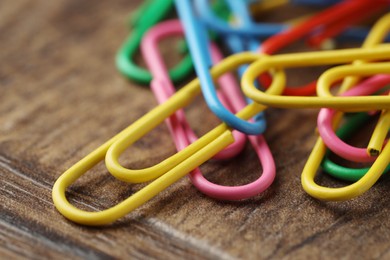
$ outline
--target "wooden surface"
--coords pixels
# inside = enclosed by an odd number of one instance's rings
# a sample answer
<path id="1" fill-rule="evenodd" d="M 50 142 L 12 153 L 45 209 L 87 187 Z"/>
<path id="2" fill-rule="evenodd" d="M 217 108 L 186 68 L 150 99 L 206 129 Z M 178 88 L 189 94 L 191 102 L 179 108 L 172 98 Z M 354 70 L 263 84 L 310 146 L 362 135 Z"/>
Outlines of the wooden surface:
<path id="1" fill-rule="evenodd" d="M 70 223 L 55 210 L 51 197 L 51 189 L 56 179 L 67 169 L 106 140 L 144 114 L 156 105 L 150 90 L 125 80 L 115 69 L 114 54 L 127 34 L 125 22 L 127 16 L 141 1 L 116 0 L 112 1 L 86 1 L 68 0 L 54 1 L 2 0 L 0 4 L 0 160 L 0 259 L 62 259 L 157 258 L 161 259 L 182 258 L 204 259 L 339 258 L 359 259 L 368 258 L 390 258 L 389 178 L 384 178 L 363 196 L 352 201 L 336 203 L 324 203 L 311 198 L 300 187 L 300 174 L 315 140 L 314 132 L 316 111 L 290 111 L 270 109 L 267 113 L 269 127 L 265 135 L 277 163 L 277 179 L 269 190 L 256 198 L 241 202 L 218 202 L 201 194 L 184 178 L 148 203 L 112 225 L 100 228 L 90 228 Z M 103 165 L 99 165 L 69 189 L 68 196 L 76 206 L 89 210 L 99 210 L 112 206 L 143 186 L 120 183 L 108 174 Z M 217 183 L 234 185 L 246 183 L 256 178 L 262 171 L 250 146 L 237 159 L 222 163 L 209 162 L 201 167 L 209 179 Z M 128 150 L 121 160 L 127 165 L 136 168 L 152 165 L 174 153 L 174 147 L 165 126 L 161 126 Z M 218 122 L 208 111 L 200 100 L 187 110 L 193 126 L 199 133 L 204 133 Z M 340 182 L 325 176 L 317 179 L 324 185 L 340 185 Z"/>

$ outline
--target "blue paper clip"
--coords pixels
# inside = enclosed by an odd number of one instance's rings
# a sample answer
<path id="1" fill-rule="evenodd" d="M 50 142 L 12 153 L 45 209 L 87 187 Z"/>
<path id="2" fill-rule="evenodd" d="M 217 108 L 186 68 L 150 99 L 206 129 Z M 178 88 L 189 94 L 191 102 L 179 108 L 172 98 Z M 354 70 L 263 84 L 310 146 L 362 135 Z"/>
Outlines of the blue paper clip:
<path id="1" fill-rule="evenodd" d="M 261 43 L 259 39 L 261 37 L 267 37 L 278 33 L 287 28 L 286 26 L 269 24 L 258 24 L 252 20 L 249 8 L 250 0 L 239 1 L 233 0 L 225 0 L 231 11 L 233 16 L 233 20 L 240 24 L 236 27 L 233 27 L 229 24 L 223 21 L 218 17 L 215 14 L 210 8 L 209 4 L 209 0 L 195 0 L 195 6 L 200 16 L 207 25 L 207 27 L 214 25 L 212 29 L 221 34 L 228 47 L 232 53 L 238 53 L 246 51 L 257 51 L 259 48 Z M 264 35 L 256 34 L 258 35 L 241 35 L 237 32 L 242 30 L 245 31 L 255 31 L 264 33 Z M 247 65 L 239 67 L 238 72 L 241 78 L 247 67 Z M 260 113 L 255 117 L 255 121 L 265 120 L 264 113 Z M 248 104 L 252 102 L 248 97 L 247 99 Z"/>
<path id="2" fill-rule="evenodd" d="M 224 107 L 217 97 L 216 89 L 208 69 L 212 66 L 211 56 L 209 50 L 209 43 L 206 26 L 195 16 L 191 2 L 191 0 L 175 0 L 176 8 L 185 29 L 185 33 L 188 44 L 193 60 L 195 69 L 202 84 L 201 85 L 202 91 L 207 104 L 214 114 L 220 119 L 239 131 L 251 135 L 257 135 L 263 133 L 265 129 L 265 124 L 264 120 L 256 121 L 252 123 L 241 119 L 237 117 L 231 112 Z"/>

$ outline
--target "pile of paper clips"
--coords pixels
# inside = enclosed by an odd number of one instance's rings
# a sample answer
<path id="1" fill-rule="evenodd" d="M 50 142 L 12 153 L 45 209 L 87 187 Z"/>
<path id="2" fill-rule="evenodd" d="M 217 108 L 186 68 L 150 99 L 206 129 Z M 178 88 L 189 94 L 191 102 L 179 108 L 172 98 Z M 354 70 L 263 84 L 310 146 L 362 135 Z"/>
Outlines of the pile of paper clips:
<path id="1" fill-rule="evenodd" d="M 160 105 L 152 110 L 74 165 L 59 178 L 53 188 L 53 200 L 58 210 L 68 219 L 86 225 L 103 225 L 117 220 L 146 202 L 187 174 L 195 187 L 210 197 L 226 200 L 241 200 L 260 194 L 271 185 L 275 177 L 275 162 L 263 134 L 266 129 L 264 110 L 268 107 L 295 109 L 318 108 L 318 139 L 302 172 L 302 187 L 308 194 L 318 199 L 338 201 L 351 199 L 364 193 L 387 171 L 390 160 L 390 145 L 385 145 L 390 122 L 390 98 L 386 89 L 390 80 L 390 46 L 385 43 L 390 27 L 390 14 L 382 16 L 371 28 L 355 26 L 367 18 L 380 16 L 390 5 L 390 0 L 294 1 L 288 4 L 323 4 L 325 9 L 318 13 L 286 24 L 275 24 L 254 22 L 253 17 L 283 4 L 288 0 L 257 1 L 249 0 L 147 0 L 134 16 L 131 34 L 117 54 L 117 65 L 122 74 L 135 81 L 150 86 Z M 108 171 L 119 180 L 130 183 L 139 183 L 151 181 L 147 186 L 115 206 L 99 212 L 88 212 L 79 209 L 70 204 L 65 195 L 66 189 L 80 177 L 104 159 Z M 233 187 L 213 184 L 205 178 L 197 167 L 211 158 L 222 159 L 235 157 L 243 148 L 248 137 L 262 165 L 263 172 L 259 178 L 252 183 Z M 123 167 L 118 159 L 127 148 L 165 120 L 179 152 L 153 167 L 134 170 Z M 201 93 L 210 109 L 223 123 L 198 139 L 190 128 L 182 109 L 189 104 Z M 317 81 L 301 87 L 287 87 L 285 69 L 322 65 L 336 65 L 322 74 Z M 187 53 L 178 65 L 168 70 L 158 49 L 158 42 L 163 38 L 185 35 L 186 43 L 182 45 L 182 51 Z M 381 113 L 367 148 L 357 148 L 345 143 L 345 139 L 362 126 L 376 113 Z M 346 187 L 334 188 L 323 187 L 315 183 L 314 178 L 319 168 L 337 178 L 354 182 Z M 328 40 L 340 41 L 344 39 L 363 42 L 361 48 L 333 50 L 318 50 Z M 303 39 L 311 46 L 317 47 L 318 51 L 298 53 L 274 54 L 292 43 Z M 355 162 L 373 162 L 370 168 L 346 168 L 333 162 L 328 158 L 331 152 L 347 160 Z M 193 66 L 198 77 L 176 92 L 174 84 L 192 73 Z M 132 62 L 139 48 L 150 71 L 145 70 Z M 231 56 L 223 57 L 215 39 L 231 52 Z M 162 21 L 175 8 L 180 19 Z M 334 86 L 339 86 L 337 95 L 333 95 L 329 89 Z M 216 82 L 221 87 L 217 91 Z"/>

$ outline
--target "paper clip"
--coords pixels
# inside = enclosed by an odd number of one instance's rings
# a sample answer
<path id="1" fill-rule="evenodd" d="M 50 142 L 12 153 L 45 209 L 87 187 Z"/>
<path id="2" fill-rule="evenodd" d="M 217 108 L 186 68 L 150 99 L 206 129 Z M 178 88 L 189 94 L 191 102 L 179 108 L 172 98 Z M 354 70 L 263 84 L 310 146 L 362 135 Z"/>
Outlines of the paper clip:
<path id="1" fill-rule="evenodd" d="M 321 138 L 319 138 L 303 170 L 301 179 L 303 188 L 307 193 L 316 198 L 326 200 L 345 200 L 353 198 L 362 194 L 368 190 L 380 177 L 390 162 L 390 146 L 386 145 L 383 151 L 377 158 L 367 173 L 358 181 L 348 186 L 340 188 L 329 188 L 318 185 L 314 181 L 314 177 L 319 166 L 325 154 L 326 150 L 325 144 Z M 353 75 L 362 76 L 369 76 L 384 73 L 390 71 L 390 63 L 382 62 L 384 63 L 352 65 L 348 65 L 336 67 L 327 71 L 320 77 L 327 77 L 333 81 L 344 77 Z"/>
<path id="2" fill-rule="evenodd" d="M 384 150 L 377 158 L 371 167 L 363 177 L 353 184 L 340 188 L 329 188 L 318 185 L 313 181 L 316 173 L 316 169 L 318 169 L 326 152 L 326 147 L 322 140 L 318 139 L 315 145 L 303 170 L 301 178 L 303 189 L 311 196 L 318 199 L 325 200 L 338 201 L 347 200 L 358 196 L 362 194 L 372 187 L 386 169 L 390 161 L 390 145 L 385 146 Z"/>
<path id="3" fill-rule="evenodd" d="M 142 14 L 138 13 L 132 21 L 133 30 L 117 53 L 116 58 L 116 64 L 119 71 L 128 78 L 143 84 L 149 84 L 152 77 L 149 72 L 135 63 L 133 59 L 135 54 L 138 50 L 143 36 L 148 29 L 161 20 L 173 9 L 173 0 L 155 0 L 146 2 L 142 7 Z M 192 62 L 190 54 L 187 54 L 182 60 L 182 61 L 169 71 L 169 75 L 174 82 L 177 82 L 185 78 L 184 77 L 192 72 Z"/>
<path id="4" fill-rule="evenodd" d="M 339 124 L 339 120 L 342 116 L 342 112 L 337 114 L 333 111 L 328 109 L 321 109 L 318 118 L 318 128 L 320 136 L 327 146 L 334 152 L 345 159 L 361 162 L 373 161 L 380 152 L 382 146 L 390 123 L 388 110 L 383 112 L 373 134 L 367 149 L 362 149 L 353 147 L 345 143 L 334 133 L 333 128 Z M 390 75 L 378 75 L 366 80 L 362 85 L 356 86 L 351 90 L 346 93 L 341 92 L 348 90 L 359 81 L 359 77 L 350 77 L 345 79 L 342 84 L 339 92 L 343 95 L 348 95 L 352 96 L 361 95 L 366 95 L 376 91 L 385 86 L 390 82 Z M 367 48 L 374 47 L 378 44 L 384 41 L 390 28 L 390 14 L 384 16 L 375 24 L 362 47 Z M 323 164 L 324 169 L 331 174 L 349 180 L 359 180 L 365 172 L 365 169 L 349 169 L 338 165 L 332 162 L 326 157 Z M 362 64 L 363 61 L 355 61 L 354 64 L 357 65 Z M 336 118 L 332 119 L 335 114 Z M 330 172 L 331 169 L 335 172 Z M 345 132 L 343 129 L 341 132 Z"/>
<path id="5" fill-rule="evenodd" d="M 388 170 L 390 151 L 390 145 L 386 145 L 382 153 L 377 158 L 369 170 L 362 176 L 355 176 L 350 180 L 358 179 L 355 183 L 341 188 L 329 188 L 318 185 L 314 181 L 315 174 L 326 152 L 326 147 L 322 140 L 319 138 L 315 145 L 303 170 L 301 179 L 303 188 L 309 195 L 318 199 L 337 201 L 350 199 L 362 194 L 372 187 L 384 172 Z"/>
<path id="6" fill-rule="evenodd" d="M 188 45 L 192 55 L 195 69 L 198 77 L 201 82 L 202 91 L 205 99 L 208 106 L 215 115 L 230 126 L 241 132 L 252 135 L 257 135 L 263 133 L 265 129 L 265 124 L 263 120 L 252 122 L 245 121 L 237 117 L 232 113 L 226 109 L 218 99 L 212 78 L 208 69 L 212 66 L 211 56 L 208 49 L 208 40 L 207 31 L 200 20 L 195 15 L 190 0 L 176 0 L 175 2 L 177 10 L 183 24 Z"/>
<path id="7" fill-rule="evenodd" d="M 336 134 L 333 130 L 333 119 L 337 111 L 330 109 L 325 108 L 320 110 L 317 121 L 319 134 L 324 142 L 328 148 L 338 155 L 348 160 L 356 162 L 370 162 L 374 161 L 379 153 L 376 149 L 374 155 L 371 150 L 371 153 L 367 153 L 367 148 L 357 148 L 350 145 L 344 142 L 338 138 Z M 341 96 L 352 96 L 369 95 L 374 93 L 382 88 L 387 86 L 390 82 L 390 75 L 379 75 L 366 80 L 362 85 L 356 86 L 352 89 L 348 91 L 341 94 Z M 382 139 L 382 146 L 384 139 Z"/>
<path id="8" fill-rule="evenodd" d="M 263 24 L 256 24 L 250 17 L 250 13 L 248 5 L 251 1 L 224 0 L 229 6 L 232 13 L 232 19 L 239 25 L 236 27 L 232 26 L 219 18 L 209 6 L 209 0 L 199 0 L 194 2 L 196 8 L 205 25 L 217 32 L 220 37 L 223 38 L 232 53 L 238 53 L 246 51 L 256 51 L 260 45 L 260 41 L 255 38 L 262 37 L 267 37 L 283 30 L 287 26 Z M 253 119 L 257 121 L 265 120 L 264 113 L 260 113 Z M 240 77 L 242 76 L 247 67 L 248 66 L 243 66 L 238 69 L 238 73 Z M 258 34 L 251 36 L 244 34 L 240 35 L 242 31 L 247 32 L 257 32 Z M 248 104 L 252 102 L 250 99 L 247 99 Z"/>
<path id="9" fill-rule="evenodd" d="M 388 158 L 390 151 L 388 144 L 384 151 L 378 156 L 370 169 L 348 169 L 335 164 L 325 159 L 323 165 L 325 169 L 333 175 L 347 180 L 356 181 L 354 184 L 341 188 L 328 188 L 320 186 L 314 182 L 314 177 L 321 161 L 326 153 L 326 145 L 320 136 L 317 141 L 315 146 L 304 168 L 301 178 L 303 188 L 308 194 L 316 198 L 326 200 L 346 200 L 360 195 L 366 191 L 378 180 L 382 173 L 388 170 L 387 166 L 389 162 L 385 160 Z M 347 90 L 356 84 L 362 75 L 375 74 L 381 70 L 385 72 L 385 66 L 382 67 L 380 63 L 375 65 L 381 67 L 376 72 L 368 70 L 368 65 L 371 69 L 374 64 L 365 65 L 360 59 L 352 65 L 332 69 L 332 73 L 341 76 L 347 74 L 357 74 L 352 70 L 360 69 L 364 66 L 365 73 L 359 73 L 358 76 L 346 78 L 341 86 L 340 92 Z M 390 14 L 382 17 L 374 26 L 364 43 L 362 48 L 368 48 L 373 47 L 384 40 L 388 33 L 390 25 Z M 352 95 L 364 85 L 360 85 L 349 91 Z M 337 128 L 338 119 L 332 126 Z M 371 84 L 366 84 L 369 86 L 378 87 Z M 342 114 L 338 114 L 339 119 Z M 329 96 L 330 92 L 325 94 Z"/>
<path id="10" fill-rule="evenodd" d="M 54 203 L 58 211 L 67 218 L 78 223 L 88 225 L 102 225 L 110 223 L 125 215 L 146 202 L 216 154 L 234 141 L 229 127 L 224 122 L 178 153 L 154 166 L 145 169 L 137 170 L 126 169 L 119 165 L 118 158 L 124 150 L 149 132 L 178 110 L 186 106 L 201 92 L 199 79 L 195 79 L 178 91 L 167 101 L 152 110 L 74 165 L 62 174 L 54 184 L 52 194 Z M 154 180 L 150 184 L 115 206 L 99 212 L 88 212 L 74 207 L 67 199 L 65 193 L 67 188 L 90 169 L 105 158 L 108 170 L 118 179 L 134 183 L 144 182 Z M 225 59 L 211 69 L 211 75 L 215 79 L 243 65 L 259 59 L 262 55 L 250 53 L 242 53 Z M 252 102 L 236 115 L 246 120 L 261 112 L 265 107 Z M 269 72 L 273 75 L 274 82 L 283 81 L 283 75 L 281 71 L 277 70 Z"/>
<path id="11" fill-rule="evenodd" d="M 240 186 L 225 186 L 214 184 L 204 178 L 198 167 L 190 173 L 190 178 L 194 185 L 202 192 L 211 197 L 220 199 L 231 200 L 245 199 L 263 192 L 272 183 L 275 176 L 275 164 L 271 153 L 263 137 L 259 136 L 249 138 L 263 166 L 263 173 L 256 182 Z M 144 58 L 155 77 L 152 81 L 151 86 L 160 104 L 166 101 L 174 94 L 175 90 L 166 72 L 167 72 L 162 59 L 158 52 L 158 42 L 161 38 L 173 35 L 180 35 L 184 34 L 181 24 L 179 20 L 173 20 L 158 24 L 150 30 L 145 36 L 142 43 L 141 48 L 143 52 Z M 196 141 L 196 136 L 191 130 L 182 110 L 179 110 L 167 120 L 167 123 L 178 150 L 182 150 L 192 142 Z M 234 113 L 238 111 L 246 105 L 241 95 L 239 88 L 235 82 L 235 78 L 229 74 L 224 74 L 219 80 L 222 92 L 220 96 L 227 99 L 224 103 L 231 105 Z M 235 142 L 217 154 L 218 158 L 226 158 L 231 157 L 237 154 L 241 151 L 245 144 L 246 136 L 238 131 L 233 131 L 233 134 Z M 214 64 L 218 62 L 223 58 L 216 46 L 211 44 L 211 52 Z M 220 155 L 225 151 L 225 155 Z"/>
<path id="12" fill-rule="evenodd" d="M 257 89 L 253 83 L 259 75 L 265 72 L 276 68 L 280 69 L 296 67 L 327 65 L 348 63 L 357 59 L 369 61 L 387 59 L 390 55 L 390 45 L 386 44 L 381 44 L 374 48 L 360 49 L 349 49 L 302 53 L 296 54 L 284 54 L 264 57 L 256 61 L 249 66 L 242 79 L 242 87 L 244 94 L 256 102 L 263 105 L 282 108 L 333 108 L 345 111 L 350 111 L 354 112 L 365 111 L 372 109 L 386 109 L 390 108 L 390 101 L 389 97 L 378 96 L 348 97 L 333 97 L 330 92 L 330 88 L 335 79 L 341 79 L 329 70 L 322 75 L 317 84 L 317 89 L 318 97 L 304 96 L 280 96 L 275 94 L 284 89 L 285 85 L 273 82 L 266 92 Z M 364 74 L 364 71 L 358 69 L 356 73 Z M 381 72 L 380 67 L 376 71 Z"/>
<path id="13" fill-rule="evenodd" d="M 330 175 L 334 177 L 342 180 L 355 182 L 362 178 L 367 172 L 370 168 L 350 168 L 342 166 L 330 160 L 329 156 L 331 151 L 328 150 L 321 164 L 322 169 Z M 345 139 L 352 135 L 354 131 L 364 126 L 366 122 L 370 119 L 370 115 L 366 113 L 359 113 L 355 115 L 351 115 L 347 118 L 347 122 L 340 127 L 337 131 L 337 136 L 341 139 Z M 385 173 L 390 172 L 390 165 L 388 165 L 384 172 Z"/>

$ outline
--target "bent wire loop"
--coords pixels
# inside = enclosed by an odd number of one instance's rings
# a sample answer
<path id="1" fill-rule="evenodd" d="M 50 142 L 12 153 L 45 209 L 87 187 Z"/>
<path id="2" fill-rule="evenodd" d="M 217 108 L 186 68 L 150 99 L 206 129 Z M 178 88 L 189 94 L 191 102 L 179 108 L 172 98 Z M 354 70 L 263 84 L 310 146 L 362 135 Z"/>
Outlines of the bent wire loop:
<path id="1" fill-rule="evenodd" d="M 193 60 L 195 69 L 198 77 L 201 82 L 202 92 L 208 106 L 215 115 L 230 126 L 241 132 L 252 135 L 257 135 L 263 133 L 265 129 L 265 124 L 263 120 L 254 122 L 250 122 L 240 119 L 231 112 L 226 109 L 217 97 L 216 90 L 212 78 L 208 69 L 212 66 L 211 56 L 208 47 L 208 38 L 207 31 L 203 24 L 194 13 L 190 0 L 175 0 L 177 11 L 185 29 L 185 34 Z"/>
<path id="2" fill-rule="evenodd" d="M 198 10 L 199 15 L 202 19 L 202 21 L 208 28 L 212 28 L 223 40 L 225 42 L 232 53 L 238 53 L 246 51 L 256 51 L 260 45 L 260 41 L 257 39 L 260 35 L 251 36 L 234 33 L 237 31 L 245 30 L 262 33 L 261 36 L 265 37 L 275 34 L 283 30 L 283 26 L 266 24 L 262 25 L 258 25 L 252 20 L 248 5 L 252 2 L 247 0 L 246 1 L 224 0 L 229 6 L 232 13 L 232 19 L 238 24 L 238 27 L 234 27 L 221 19 L 220 19 L 210 7 L 208 0 L 204 1 L 194 1 L 195 6 Z M 248 66 L 243 66 L 238 69 L 239 78 L 241 77 Z M 264 113 L 260 113 L 253 120 L 258 121 L 265 120 L 264 116 Z M 250 103 L 252 101 L 248 98 L 246 102 Z M 261 31 L 261 26 L 267 27 Z M 209 22 L 205 22 L 206 19 Z M 210 26 L 211 23 L 214 26 Z M 263 122 L 266 124 L 266 121 Z"/>
<path id="3" fill-rule="evenodd" d="M 385 96 L 342 97 L 333 97 L 330 92 L 330 87 L 335 80 L 340 78 L 329 70 L 322 75 L 318 80 L 317 89 L 318 96 L 314 97 L 310 96 L 281 96 L 276 94 L 284 89 L 284 84 L 277 83 L 273 81 L 266 92 L 257 89 L 253 83 L 256 78 L 267 70 L 309 66 L 327 65 L 347 63 L 351 62 L 357 59 L 369 61 L 381 59 L 388 59 L 390 56 L 390 45 L 386 44 L 381 44 L 374 48 L 357 49 L 353 48 L 349 49 L 293 54 L 284 54 L 264 57 L 256 61 L 249 66 L 242 79 L 242 87 L 244 94 L 261 105 L 283 108 L 333 108 L 345 111 L 353 111 L 351 112 L 366 111 L 372 109 L 386 109 L 390 108 L 389 97 Z M 356 73 L 364 75 L 364 69 L 357 68 Z M 380 69 L 373 69 L 381 73 Z"/>
<path id="4" fill-rule="evenodd" d="M 136 13 L 135 18 L 132 22 L 133 29 L 131 33 L 127 38 L 118 52 L 116 56 L 116 64 L 119 71 L 125 76 L 137 82 L 144 84 L 149 84 L 152 78 L 151 73 L 135 63 L 134 57 L 140 45 L 143 36 L 148 29 L 168 15 L 168 14 L 173 8 L 173 0 L 155 0 L 153 1 L 149 1 L 142 6 L 142 14 Z M 174 82 L 180 81 L 192 72 L 192 62 L 190 54 L 187 54 L 182 60 L 182 61 L 169 71 L 169 75 Z"/>
<path id="5" fill-rule="evenodd" d="M 330 155 L 331 151 L 327 150 L 325 157 L 322 161 L 321 166 L 324 171 L 330 175 L 334 177 L 342 180 L 355 182 L 362 178 L 367 172 L 370 168 L 351 168 L 345 167 L 335 163 L 330 159 Z M 369 119 L 370 119 L 370 115 L 366 113 L 359 113 L 354 115 L 349 115 L 346 122 L 337 131 L 337 137 L 343 140 L 346 139 L 359 129 L 364 126 Z M 390 171 L 390 165 L 389 164 L 383 173 L 386 173 Z"/>
<path id="6" fill-rule="evenodd" d="M 354 184 L 341 188 L 328 188 L 320 186 L 314 182 L 314 177 L 319 164 L 318 160 L 322 161 L 326 148 L 326 146 L 320 135 L 302 174 L 302 185 L 305 191 L 315 198 L 326 200 L 346 200 L 360 195 L 369 189 L 385 171 L 388 171 L 389 145 L 386 145 L 385 151 L 377 157 L 373 165 L 370 169 L 349 169 L 335 164 L 326 158 L 323 163 L 324 169 L 337 177 L 347 180 L 356 181 Z M 387 35 L 390 25 L 390 16 L 389 14 L 382 17 L 375 25 L 363 45 L 363 48 L 373 47 L 384 40 Z M 342 93 L 355 85 L 359 80 L 362 75 L 373 74 L 371 75 L 379 74 L 380 71 L 373 72 L 368 69 L 363 73 L 358 73 L 358 77 L 351 77 L 344 79 L 339 92 Z M 349 73 L 352 74 L 359 68 L 365 70 L 361 66 L 364 61 L 357 60 L 347 70 L 346 67 L 333 69 L 333 73 L 337 73 L 336 70 L 340 73 L 345 75 Z M 367 86 L 376 89 L 385 84 L 386 76 L 378 76 L 365 82 Z M 352 95 L 359 94 L 364 94 L 365 89 L 361 89 L 364 84 L 351 89 L 348 93 Z M 339 113 L 332 126 L 336 128 L 343 113 Z M 383 128 L 378 131 L 387 133 L 389 128 L 389 124 L 379 125 Z M 380 64 L 365 65 L 371 68 L 380 66 Z M 387 74 L 386 70 L 384 65 L 382 72 Z M 384 138 L 377 143 L 382 145 Z M 372 137 L 377 137 L 375 131 Z"/>
<path id="7" fill-rule="evenodd" d="M 319 119 L 325 123 L 324 127 L 320 126 L 320 133 L 325 142 L 335 152 L 340 155 L 345 157 L 346 159 L 362 161 L 370 161 L 370 158 L 366 154 L 360 150 L 353 149 L 349 149 L 350 147 L 339 141 L 337 137 L 329 129 L 326 125 L 327 125 L 328 116 L 326 114 L 327 109 L 319 112 Z M 383 112 L 371 138 L 367 152 L 368 155 L 373 156 L 379 153 L 387 132 L 390 123 L 388 119 L 389 115 L 388 110 Z M 380 19 L 374 26 L 363 44 L 362 48 L 371 48 L 384 41 L 390 29 L 390 14 L 387 14 Z M 379 89 L 388 83 L 389 75 L 379 75 L 365 81 L 371 87 L 366 89 L 370 92 L 370 88 Z M 340 93 L 349 89 L 359 82 L 360 78 L 355 76 L 347 78 L 343 81 L 341 88 Z M 356 87 L 352 90 L 350 90 L 351 95 L 366 94 L 358 89 L 360 87 Z M 356 60 L 353 64 L 358 65 L 363 63 L 363 61 Z M 327 134 L 333 135 L 334 139 L 329 139 Z M 337 147 L 333 146 L 334 142 L 341 145 Z M 337 116 L 340 118 L 343 115 L 339 113 Z M 338 119 L 336 119 L 334 125 L 336 125 Z"/>
<path id="8" fill-rule="evenodd" d="M 358 181 L 348 186 L 341 188 L 328 188 L 317 185 L 314 181 L 316 170 L 320 164 L 326 151 L 326 147 L 325 144 L 321 138 L 319 138 L 306 164 L 302 174 L 302 184 L 304 189 L 313 197 L 326 200 L 346 200 L 360 195 L 367 191 L 379 178 L 390 162 L 390 146 L 386 145 L 383 151 L 377 158 L 367 173 Z M 367 76 L 388 72 L 390 69 L 390 63 L 382 62 L 384 63 L 371 64 L 349 65 L 337 67 L 329 70 L 325 76 L 332 80 L 340 79 L 344 77 L 352 75 Z"/>
<path id="9" fill-rule="evenodd" d="M 262 192 L 272 184 L 275 176 L 275 164 L 271 153 L 263 137 L 259 136 L 249 138 L 263 166 L 263 172 L 257 180 L 252 183 L 240 186 L 225 186 L 214 184 L 207 180 L 202 174 L 199 168 L 192 171 L 190 177 L 193 184 L 202 192 L 211 197 L 220 199 L 233 200 L 245 199 L 249 197 L 254 196 Z M 155 77 L 152 81 L 152 88 L 160 104 L 169 99 L 174 93 L 175 89 L 170 81 L 161 56 L 158 52 L 158 42 L 161 38 L 173 35 L 180 35 L 184 33 L 179 20 L 173 20 L 158 24 L 150 30 L 145 36 L 142 43 L 142 49 L 144 57 L 152 73 Z M 178 110 L 176 113 L 166 120 L 177 149 L 181 150 L 197 139 L 195 135 L 191 130 L 182 110 Z M 221 97 L 225 97 L 225 103 L 230 105 L 233 112 L 237 112 L 246 105 L 242 97 L 234 77 L 230 74 L 224 74 L 219 80 L 221 91 Z M 233 156 L 237 154 L 241 151 L 245 144 L 246 136 L 238 131 L 233 131 L 235 142 L 217 154 L 218 158 L 225 158 Z M 222 55 L 213 43 L 211 46 L 211 52 L 214 64 L 218 62 L 222 59 Z M 227 155 L 223 156 L 220 155 L 224 150 Z"/>
<path id="10" fill-rule="evenodd" d="M 58 211 L 67 218 L 78 223 L 88 225 L 102 225 L 110 223 L 125 215 L 151 199 L 163 190 L 212 157 L 234 141 L 231 130 L 224 122 L 178 153 L 155 165 L 146 169 L 134 170 L 126 169 L 119 165 L 118 158 L 124 150 L 149 132 L 178 110 L 188 105 L 201 92 L 199 79 L 195 79 L 178 91 L 168 100 L 149 112 L 131 125 L 99 147 L 66 171 L 58 178 L 54 185 L 52 194 L 54 203 Z M 154 180 L 148 185 L 120 203 L 108 209 L 98 212 L 90 212 L 79 209 L 72 205 L 66 198 L 66 189 L 89 170 L 105 158 L 107 169 L 116 177 L 121 180 L 136 183 Z M 250 63 L 260 58 L 260 55 L 251 53 L 241 53 L 241 54 L 228 57 L 211 69 L 211 76 L 216 79 L 228 72 L 236 69 L 243 64 Z M 266 108 L 258 104 L 252 103 L 236 114 L 241 118 L 247 120 Z M 283 71 L 276 70 L 270 72 L 274 77 L 274 82 L 284 81 Z"/>
<path id="11" fill-rule="evenodd" d="M 340 188 L 329 188 L 318 185 L 314 181 L 315 174 L 326 152 L 326 147 L 321 139 L 318 139 L 303 170 L 301 179 L 303 188 L 309 195 L 318 199 L 325 200 L 330 200 L 337 201 L 350 199 L 362 194 L 374 185 L 386 168 L 390 161 L 390 146 L 387 144 L 382 152 L 364 176 L 353 184 Z"/>
<path id="12" fill-rule="evenodd" d="M 370 169 L 366 172 L 364 176 L 354 176 L 361 178 L 353 184 L 342 188 L 328 188 L 320 186 L 314 182 L 314 177 L 317 169 L 326 151 L 326 145 L 320 136 L 317 142 L 302 173 L 302 185 L 305 191 L 309 193 L 310 195 L 319 199 L 330 200 L 346 200 L 360 195 L 369 189 L 379 178 L 389 164 L 390 146 L 386 145 L 382 153 L 376 159 Z M 353 65 L 336 68 L 328 72 L 328 76 L 338 74 L 330 80 L 333 81 L 337 78 L 349 75 L 357 75 L 358 77 L 351 77 L 344 81 L 341 87 L 341 92 L 352 87 L 358 81 L 361 76 L 373 75 L 383 73 L 388 73 L 390 68 L 389 63 L 367 64 L 362 64 L 364 61 L 355 61 Z M 375 25 L 370 34 L 365 42 L 363 47 L 373 47 L 378 43 L 383 41 L 387 34 L 390 26 L 390 15 L 388 14 L 379 20 Z M 318 92 L 321 95 L 331 96 L 330 92 Z M 384 129 L 387 133 L 388 126 Z M 333 124 L 336 128 L 338 123 Z M 386 60 L 386 57 L 381 58 Z"/>
<path id="13" fill-rule="evenodd" d="M 326 145 L 331 151 L 345 159 L 356 162 L 372 162 L 377 158 L 374 155 L 367 153 L 367 148 L 360 148 L 354 147 L 344 142 L 339 138 L 337 136 L 333 129 L 333 120 L 337 111 L 330 109 L 325 108 L 320 110 L 317 122 L 319 134 Z M 352 89 L 341 94 L 341 96 L 350 96 L 371 95 L 390 84 L 390 75 L 379 75 L 371 78 L 363 82 L 363 84 L 356 86 Z M 385 132 L 387 133 L 388 126 Z"/>
<path id="14" fill-rule="evenodd" d="M 374 47 L 384 41 L 389 32 L 390 28 L 390 14 L 385 15 L 375 24 L 370 33 L 364 42 L 362 48 L 370 48 Z M 360 77 L 349 77 L 343 80 L 339 93 L 341 93 L 349 89 L 355 85 L 360 81 Z M 366 81 L 370 85 L 375 85 L 380 88 L 381 85 L 386 84 L 388 76 L 384 75 L 380 75 Z M 353 64 L 359 65 L 363 63 L 364 61 L 355 60 Z M 341 117 L 341 113 L 337 116 Z M 375 137 L 377 135 L 372 135 Z M 350 93 L 354 94 L 353 92 Z M 378 141 L 378 139 L 375 140 Z"/>

